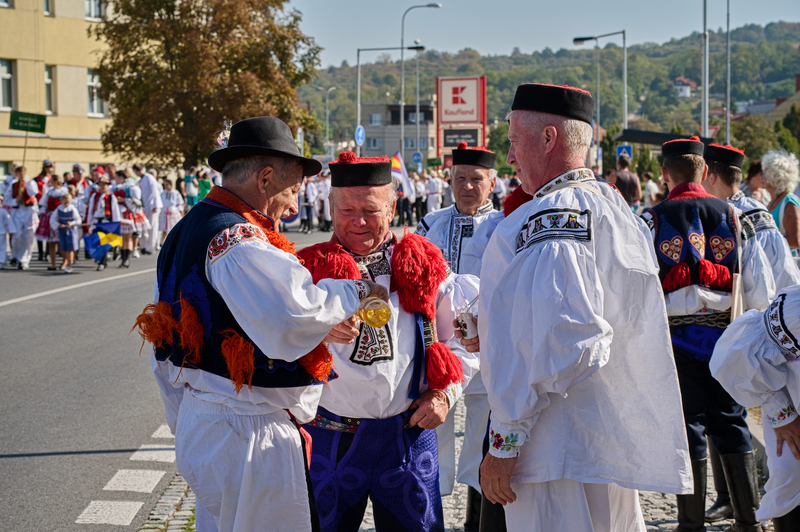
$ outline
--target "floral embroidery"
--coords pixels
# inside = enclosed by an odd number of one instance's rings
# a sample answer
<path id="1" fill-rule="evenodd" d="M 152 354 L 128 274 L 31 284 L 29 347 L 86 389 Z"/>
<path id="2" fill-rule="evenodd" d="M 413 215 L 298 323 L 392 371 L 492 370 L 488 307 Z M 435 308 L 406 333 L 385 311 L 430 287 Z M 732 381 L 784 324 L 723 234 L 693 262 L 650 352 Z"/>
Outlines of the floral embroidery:
<path id="1" fill-rule="evenodd" d="M 503 452 L 510 452 L 515 450 L 519 442 L 519 434 L 512 432 L 505 434 L 497 433 L 493 428 L 490 432 L 490 442 L 492 447 L 497 450 Z"/>
<path id="2" fill-rule="evenodd" d="M 544 186 L 535 193 L 535 197 L 540 198 L 544 196 L 555 186 L 565 181 L 595 181 L 596 179 L 592 171 L 585 168 L 581 168 L 566 173 L 556 178 Z"/>
<path id="3" fill-rule="evenodd" d="M 789 359 L 793 361 L 800 359 L 800 347 L 797 340 L 785 324 L 783 316 L 783 303 L 787 294 L 779 294 L 771 304 L 764 314 L 765 324 L 772 339 L 787 355 Z"/>
<path id="4" fill-rule="evenodd" d="M 704 258 L 705 249 L 706 245 L 706 238 L 704 234 L 692 233 L 688 237 L 691 244 L 697 252 L 700 259 Z"/>
<path id="5" fill-rule="evenodd" d="M 716 235 L 711 237 L 709 243 L 714 257 L 717 263 L 720 263 L 734 249 L 735 245 L 733 239 L 729 238 L 724 239 Z"/>
<path id="6" fill-rule="evenodd" d="M 213 238 L 208 248 L 208 258 L 213 262 L 229 251 L 228 250 L 241 243 L 256 240 L 267 243 L 268 240 L 262 229 L 253 224 L 245 223 L 241 223 L 233 226 L 222 231 Z"/>
<path id="7" fill-rule="evenodd" d="M 670 258 L 677 263 L 680 258 L 683 245 L 683 240 L 681 236 L 676 236 L 669 240 L 665 240 L 660 243 L 659 248 L 662 253 Z"/>
<path id="8" fill-rule="evenodd" d="M 778 425 L 789 419 L 798 415 L 794 405 L 790 404 L 790 405 L 775 412 L 767 414 L 771 424 L 774 425 Z"/>
<path id="9" fill-rule="evenodd" d="M 356 288 L 358 292 L 359 300 L 362 300 L 369 296 L 370 292 L 371 292 L 369 286 L 364 282 L 360 280 L 352 280 L 352 281 Z"/>
<path id="10" fill-rule="evenodd" d="M 551 239 L 572 239 L 580 241 L 591 241 L 591 221 L 592 214 L 590 210 L 580 211 L 572 209 L 547 209 L 531 215 L 522 227 L 517 239 L 517 253 L 540 242 Z"/>

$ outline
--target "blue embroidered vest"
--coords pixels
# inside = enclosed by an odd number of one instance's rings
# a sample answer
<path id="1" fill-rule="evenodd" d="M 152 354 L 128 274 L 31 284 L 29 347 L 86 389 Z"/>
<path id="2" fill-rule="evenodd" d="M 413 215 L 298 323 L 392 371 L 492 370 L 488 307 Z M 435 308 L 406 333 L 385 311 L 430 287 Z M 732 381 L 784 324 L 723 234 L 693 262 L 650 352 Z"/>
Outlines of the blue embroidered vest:
<path id="1" fill-rule="evenodd" d="M 685 183 L 675 187 L 666 200 L 645 212 L 642 216 L 654 232 L 654 246 L 660 270 L 659 275 L 665 294 L 690 285 L 709 286 L 715 290 L 730 291 L 707 281 L 701 273 L 701 261 L 708 261 L 714 268 L 714 278 L 720 278 L 718 268 L 724 268 L 731 276 L 737 270 L 738 260 L 735 215 L 733 208 L 726 202 L 706 193 L 699 183 Z M 669 280 L 670 273 L 678 266 L 684 268 L 688 265 L 688 275 L 678 284 Z"/>
<path id="2" fill-rule="evenodd" d="M 203 344 L 200 364 L 192 365 L 184 361 L 185 356 L 178 331 L 173 331 L 172 346 L 156 349 L 155 357 L 161 361 L 169 360 L 175 366 L 194 367 L 227 378 L 231 378 L 225 359 L 221 353 L 223 337 L 221 332 L 231 328 L 254 347 L 254 369 L 252 386 L 267 388 L 284 388 L 305 386 L 322 383 L 309 375 L 303 366 L 297 363 L 268 358 L 240 327 L 225 302 L 206 277 L 205 266 L 209 245 L 216 235 L 228 228 L 247 221 L 244 217 L 222 206 L 203 201 L 191 209 L 170 232 L 159 254 L 157 274 L 159 301 L 166 302 L 172 306 L 174 319 L 180 320 L 181 314 L 180 296 L 188 301 L 195 310 L 203 329 Z"/>

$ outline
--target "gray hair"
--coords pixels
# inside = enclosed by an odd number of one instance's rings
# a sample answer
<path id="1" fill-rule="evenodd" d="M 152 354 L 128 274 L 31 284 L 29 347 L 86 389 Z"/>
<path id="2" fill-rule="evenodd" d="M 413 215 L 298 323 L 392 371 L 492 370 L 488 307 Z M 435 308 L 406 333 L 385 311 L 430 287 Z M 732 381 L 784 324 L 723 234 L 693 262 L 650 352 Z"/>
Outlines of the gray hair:
<path id="1" fill-rule="evenodd" d="M 559 134 L 563 135 L 565 147 L 568 155 L 585 159 L 592 139 L 592 126 L 583 121 L 552 114 L 527 111 L 512 111 L 506 116 L 506 120 L 510 120 L 511 115 L 515 113 L 520 125 L 534 134 L 542 131 L 549 125 L 555 127 Z"/>
<path id="2" fill-rule="evenodd" d="M 495 179 L 498 175 L 497 169 L 491 168 L 486 170 L 488 170 L 488 179 L 490 180 Z M 452 174 L 454 175 L 454 171 L 457 165 L 456 164 L 453 168 Z"/>
<path id="3" fill-rule="evenodd" d="M 264 167 L 271 166 L 279 179 L 286 181 L 288 177 L 285 172 L 288 166 L 295 164 L 299 165 L 299 162 L 293 159 L 270 156 L 251 156 L 237 159 L 227 162 L 224 167 L 222 173 L 223 184 L 228 183 L 241 184 L 247 181 L 251 175 L 261 171 Z"/>
<path id="4" fill-rule="evenodd" d="M 763 175 L 767 183 L 776 189 L 777 193 L 791 192 L 795 189 L 800 179 L 800 170 L 798 167 L 798 158 L 792 153 L 788 153 L 785 149 L 773 150 L 764 155 L 761 161 Z"/>

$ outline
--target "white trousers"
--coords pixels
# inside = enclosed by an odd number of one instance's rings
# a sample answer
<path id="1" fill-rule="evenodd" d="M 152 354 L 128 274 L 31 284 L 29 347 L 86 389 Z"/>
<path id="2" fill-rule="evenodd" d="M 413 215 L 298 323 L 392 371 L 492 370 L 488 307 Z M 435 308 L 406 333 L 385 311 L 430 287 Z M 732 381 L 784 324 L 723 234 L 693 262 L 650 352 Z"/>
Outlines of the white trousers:
<path id="1" fill-rule="evenodd" d="M 13 237 L 11 242 L 12 248 L 12 257 L 22 264 L 23 267 L 27 267 L 31 261 L 33 246 L 35 239 L 35 229 L 32 225 L 31 227 L 18 227 L 16 232 Z"/>
<path id="2" fill-rule="evenodd" d="M 553 481 L 540 483 L 512 483 L 511 487 L 517 496 L 516 502 L 506 505 L 505 510 L 507 528 L 510 532 L 645 532 L 646 528 L 639 503 L 637 490 L 623 488 L 615 484 L 587 484 L 568 479 L 561 479 Z"/>
<path id="3" fill-rule="evenodd" d="M 770 477 L 765 486 L 766 494 L 762 497 L 760 507 L 757 511 L 756 516 L 761 521 L 777 517 L 782 517 L 800 505 L 800 461 L 795 459 L 787 444 L 783 444 L 781 457 L 777 457 L 777 438 L 768 418 L 764 414 L 762 408 L 762 420 L 765 449 L 767 456 L 767 463 Z"/>
<path id="4" fill-rule="evenodd" d="M 311 532 L 309 498 L 300 434 L 285 411 L 259 416 L 246 416 L 235 414 L 228 406 L 204 401 L 186 392 L 180 406 L 176 428 L 176 454 L 178 470 L 195 493 L 197 502 L 197 532 L 266 532 L 277 531 Z"/>
<path id="5" fill-rule="evenodd" d="M 159 241 L 159 227 L 160 209 L 156 209 L 155 212 L 146 212 L 146 216 L 150 224 L 150 229 L 145 229 L 143 237 L 143 249 L 151 253 L 155 253 L 158 241 Z"/>
<path id="6" fill-rule="evenodd" d="M 437 194 L 433 195 L 427 195 L 427 212 L 432 212 L 440 210 L 440 204 L 441 200 L 440 195 Z"/>
<path id="7" fill-rule="evenodd" d="M 481 393 L 470 393 L 471 381 L 462 397 L 466 408 L 465 431 L 461 451 L 458 458 L 458 474 L 456 478 L 455 422 L 454 418 L 455 408 L 450 410 L 444 423 L 436 428 L 439 460 L 439 482 L 441 495 L 448 495 L 452 493 L 455 481 L 469 485 L 480 492 L 479 470 L 483 457 L 482 448 L 488 422 L 489 410 L 488 396 L 482 385 L 480 387 Z"/>

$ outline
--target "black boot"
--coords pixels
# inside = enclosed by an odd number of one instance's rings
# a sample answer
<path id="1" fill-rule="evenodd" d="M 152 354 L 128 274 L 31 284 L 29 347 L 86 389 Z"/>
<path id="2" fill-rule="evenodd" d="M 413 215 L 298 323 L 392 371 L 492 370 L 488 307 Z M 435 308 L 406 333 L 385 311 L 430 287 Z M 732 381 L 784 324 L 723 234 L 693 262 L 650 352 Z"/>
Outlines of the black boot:
<path id="1" fill-rule="evenodd" d="M 764 532 L 756 515 L 756 511 L 759 506 L 759 498 L 755 454 L 754 450 L 747 453 L 720 455 L 730 494 L 735 522 L 732 526 L 726 529 L 727 532 Z"/>
<path id="2" fill-rule="evenodd" d="M 797 532 L 800 528 L 800 507 L 797 507 L 788 514 L 778 518 L 773 518 L 774 532 Z"/>
<path id="3" fill-rule="evenodd" d="M 467 493 L 466 516 L 464 524 L 464 532 L 479 532 L 481 509 L 481 493 L 469 485 Z"/>
<path id="4" fill-rule="evenodd" d="M 37 240 L 38 256 L 38 260 L 40 261 L 44 261 L 44 249 L 43 242 L 39 240 Z"/>
<path id="5" fill-rule="evenodd" d="M 678 523 L 678 527 L 674 529 L 674 532 L 704 532 L 706 529 L 704 525 L 705 505 L 707 478 L 707 459 L 692 461 L 692 469 L 694 480 L 694 493 L 690 495 L 677 495 Z"/>
<path id="6" fill-rule="evenodd" d="M 730 519 L 733 515 L 733 509 L 730 501 L 730 497 L 726 480 L 720 459 L 719 454 L 711 441 L 709 441 L 709 460 L 711 467 L 715 487 L 717 494 L 717 498 L 714 504 L 705 513 L 705 521 L 711 523 L 726 519 Z"/>

